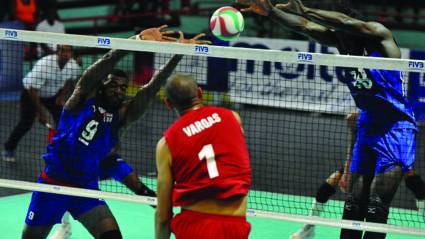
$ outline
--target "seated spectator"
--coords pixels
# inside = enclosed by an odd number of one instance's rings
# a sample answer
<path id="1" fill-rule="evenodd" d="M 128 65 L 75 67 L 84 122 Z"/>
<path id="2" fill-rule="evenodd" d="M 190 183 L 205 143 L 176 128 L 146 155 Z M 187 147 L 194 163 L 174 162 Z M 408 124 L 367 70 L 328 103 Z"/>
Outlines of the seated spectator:
<path id="1" fill-rule="evenodd" d="M 65 29 L 64 25 L 59 19 L 56 8 L 52 7 L 47 10 L 47 14 L 46 19 L 42 20 L 36 27 L 35 30 L 38 31 L 46 32 L 65 33 Z M 54 44 L 48 44 L 40 43 L 42 44 L 38 44 L 37 51 L 37 56 L 38 58 L 42 57 L 46 55 L 52 54 L 57 51 L 56 50 L 57 46 Z"/>

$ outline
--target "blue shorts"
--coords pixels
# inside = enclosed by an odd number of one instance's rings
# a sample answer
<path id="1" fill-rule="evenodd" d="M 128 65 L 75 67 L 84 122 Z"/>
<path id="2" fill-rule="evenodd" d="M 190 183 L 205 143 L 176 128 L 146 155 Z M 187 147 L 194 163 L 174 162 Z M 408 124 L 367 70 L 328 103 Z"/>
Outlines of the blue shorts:
<path id="1" fill-rule="evenodd" d="M 353 151 L 350 172 L 368 175 L 376 175 L 391 170 L 396 166 L 400 166 L 404 172 L 410 171 L 415 160 L 416 142 L 415 138 L 416 134 L 416 130 L 412 129 L 395 128 L 388 131 L 383 134 L 371 134 L 359 127 L 357 134 L 357 139 Z"/>
<path id="2" fill-rule="evenodd" d="M 28 225 L 33 226 L 52 225 L 60 222 L 63 215 L 67 210 L 74 217 L 72 218 L 77 218 L 86 212 L 100 205 L 106 205 L 105 201 L 101 199 L 97 199 L 62 195 L 58 194 L 46 193 L 35 191 L 32 195 L 31 201 L 29 207 L 26 217 L 25 222 Z M 43 183 L 42 178 L 38 181 Z"/>
<path id="3" fill-rule="evenodd" d="M 132 172 L 133 172 L 133 168 L 127 163 L 117 154 L 116 156 L 111 163 L 105 164 L 104 165 L 100 170 L 100 180 L 109 179 L 107 178 L 112 178 L 122 183 L 127 176 Z"/>

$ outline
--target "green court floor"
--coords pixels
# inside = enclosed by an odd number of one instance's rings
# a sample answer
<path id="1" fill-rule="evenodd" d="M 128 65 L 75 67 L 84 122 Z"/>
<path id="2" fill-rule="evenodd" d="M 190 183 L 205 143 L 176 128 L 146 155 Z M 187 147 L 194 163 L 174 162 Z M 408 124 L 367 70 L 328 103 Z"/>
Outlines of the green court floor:
<path id="1" fill-rule="evenodd" d="M 149 206 L 145 205 L 119 201 L 107 201 L 117 219 L 123 234 L 124 238 L 131 239 L 150 239 L 154 238 L 154 209 Z M 1 239 L 15 239 L 19 238 L 24 224 L 24 219 L 30 199 L 30 193 L 17 195 L 0 198 L 0 232 L 2 232 Z M 248 218 L 252 226 L 250 238 L 255 239 L 286 239 L 302 225 L 302 224 L 270 219 L 254 218 Z M 329 239 L 338 238 L 340 229 L 327 227 L 318 227 L 316 231 L 316 239 Z M 72 239 L 86 239 L 91 237 L 77 221 L 73 221 L 73 230 Z M 397 235 L 388 235 L 387 239 L 419 239 L 420 237 Z"/>

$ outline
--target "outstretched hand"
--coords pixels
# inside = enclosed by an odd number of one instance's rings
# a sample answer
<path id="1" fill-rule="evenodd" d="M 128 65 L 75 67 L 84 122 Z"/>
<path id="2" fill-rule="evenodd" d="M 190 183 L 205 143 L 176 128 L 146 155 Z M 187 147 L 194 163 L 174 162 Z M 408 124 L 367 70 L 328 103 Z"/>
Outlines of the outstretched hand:
<path id="1" fill-rule="evenodd" d="M 276 4 L 275 7 L 281 10 L 292 13 L 297 13 L 295 14 L 301 15 L 305 13 L 305 7 L 301 1 L 302 0 L 289 0 L 288 3 L 284 4 Z"/>
<path id="2" fill-rule="evenodd" d="M 174 34 L 174 31 L 164 31 L 164 28 L 169 27 L 166 25 L 162 25 L 162 26 L 154 28 L 149 28 L 144 30 L 138 35 L 140 39 L 145 40 L 151 41 L 170 42 L 176 42 L 177 40 L 177 38 L 171 37 L 166 35 Z"/>
<path id="3" fill-rule="evenodd" d="M 247 7 L 240 10 L 243 12 L 254 12 L 260 15 L 267 16 L 269 15 L 271 10 L 272 10 L 273 6 L 270 1 L 271 0 L 236 0 L 236 3 L 242 5 L 247 6 Z"/>
<path id="4" fill-rule="evenodd" d="M 184 33 L 180 31 L 179 34 L 179 38 L 178 42 L 180 43 L 189 44 L 195 44 L 199 45 L 206 44 L 211 44 L 211 41 L 199 39 L 205 36 L 205 34 L 203 33 L 201 33 L 190 39 L 185 39 L 184 34 Z"/>

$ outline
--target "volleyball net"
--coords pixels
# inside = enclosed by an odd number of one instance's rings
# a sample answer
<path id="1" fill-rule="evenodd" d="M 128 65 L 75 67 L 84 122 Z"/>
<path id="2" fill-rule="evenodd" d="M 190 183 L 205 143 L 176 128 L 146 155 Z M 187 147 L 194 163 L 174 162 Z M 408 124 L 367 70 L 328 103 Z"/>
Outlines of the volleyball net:
<path id="1" fill-rule="evenodd" d="M 129 98 L 135 95 L 136 89 L 149 81 L 151 76 L 174 54 L 185 55 L 175 71 L 193 75 L 205 92 L 204 99 L 206 104 L 222 105 L 237 111 L 241 116 L 250 153 L 253 172 L 253 182 L 250 194 L 248 215 L 343 228 L 413 235 L 425 235 L 424 217 L 417 211 L 414 195 L 402 183 L 393 201 L 388 224 L 381 224 L 342 220 L 344 193 L 336 193 L 327 204 L 320 216 L 310 216 L 309 212 L 317 190 L 328 176 L 342 167 L 347 157 L 349 129 L 345 115 L 357 111 L 345 82 L 349 79 L 346 68 L 399 70 L 403 72 L 406 95 L 417 95 L 418 87 L 423 87 L 425 62 L 421 60 L 370 58 L 301 52 L 244 48 L 242 43 L 233 47 L 163 43 L 114 38 L 0 29 L 1 44 L 0 84 L 0 133 L 2 142 L 9 142 L 15 125 L 31 118 L 19 119 L 22 108 L 22 84 L 28 84 L 30 73 L 43 60 L 26 58 L 29 44 L 48 44 L 71 45 L 78 63 L 83 71 L 110 49 L 120 49 L 128 53 L 115 67 L 126 71 L 132 80 L 128 92 Z M 44 165 L 41 155 L 46 151 L 49 129 L 43 124 L 38 124 L 34 114 L 32 129 L 24 133 L 14 149 L 15 163 L 1 161 L 0 187 L 33 190 L 77 196 L 122 200 L 150 204 L 156 204 L 155 198 L 136 196 L 123 184 L 112 179 L 114 173 L 106 173 L 101 183 L 102 192 L 55 185 L 37 184 L 37 178 Z M 177 117 L 173 112 L 168 110 L 162 103 L 163 92 L 161 90 L 156 99 L 149 107 L 145 115 L 130 127 L 121 139 L 120 156 L 135 169 L 144 183 L 156 189 L 155 147 L 163 132 Z M 418 136 L 415 168 L 418 173 L 424 172 L 423 158 L 425 147 L 425 140 L 421 132 Z M 44 62 L 41 74 L 54 74 L 57 58 L 49 58 L 50 62 Z M 65 70 L 59 80 L 75 80 L 82 71 Z M 423 111 L 421 100 L 412 99 L 418 111 Z M 57 92 L 44 93 L 43 98 L 55 96 Z M 54 124 L 50 116 L 49 125 Z"/>

